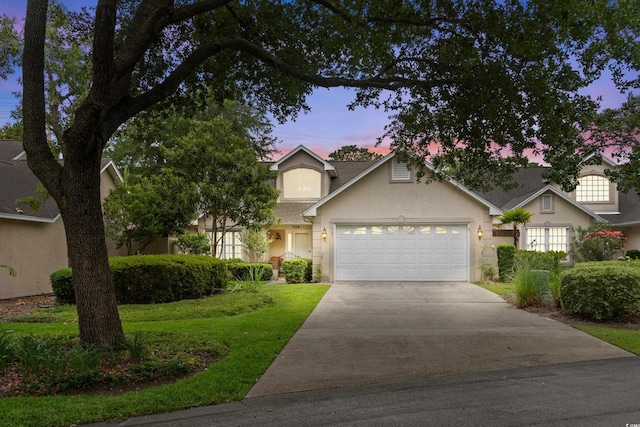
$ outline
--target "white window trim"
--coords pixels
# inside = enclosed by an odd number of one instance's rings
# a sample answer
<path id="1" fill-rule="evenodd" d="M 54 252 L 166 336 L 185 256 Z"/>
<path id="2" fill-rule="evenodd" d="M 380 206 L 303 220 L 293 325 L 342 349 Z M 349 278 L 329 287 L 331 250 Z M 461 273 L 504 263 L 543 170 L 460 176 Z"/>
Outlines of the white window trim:
<path id="1" fill-rule="evenodd" d="M 549 239 L 550 229 L 565 229 L 565 247 L 563 250 L 563 252 L 569 253 L 569 249 L 571 241 L 570 231 L 570 227 L 562 226 L 531 226 L 526 228 L 526 250 L 537 250 L 534 248 L 532 248 L 534 242 L 530 242 L 530 229 L 544 229 L 544 250 L 538 252 L 549 252 Z M 542 245 L 538 242 L 535 242 L 537 246 Z"/>
<path id="2" fill-rule="evenodd" d="M 541 197 L 541 203 L 540 212 L 543 213 L 554 213 L 554 202 L 553 195 L 551 194 L 543 194 Z M 549 207 L 545 209 L 545 199 L 549 199 Z"/>

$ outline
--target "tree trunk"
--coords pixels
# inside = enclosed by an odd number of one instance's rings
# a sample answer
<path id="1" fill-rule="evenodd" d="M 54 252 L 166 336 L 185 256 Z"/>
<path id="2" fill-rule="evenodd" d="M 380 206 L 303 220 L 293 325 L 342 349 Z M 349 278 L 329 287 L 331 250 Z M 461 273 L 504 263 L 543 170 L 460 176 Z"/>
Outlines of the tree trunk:
<path id="1" fill-rule="evenodd" d="M 72 269 L 81 340 L 85 345 L 104 345 L 117 348 L 123 346 L 125 338 L 118 312 L 108 259 L 101 205 L 100 184 L 100 167 L 92 161 L 75 161 L 71 160 L 65 162 L 65 172 L 62 177 L 66 202 L 61 212 L 64 223 L 70 261 Z"/>

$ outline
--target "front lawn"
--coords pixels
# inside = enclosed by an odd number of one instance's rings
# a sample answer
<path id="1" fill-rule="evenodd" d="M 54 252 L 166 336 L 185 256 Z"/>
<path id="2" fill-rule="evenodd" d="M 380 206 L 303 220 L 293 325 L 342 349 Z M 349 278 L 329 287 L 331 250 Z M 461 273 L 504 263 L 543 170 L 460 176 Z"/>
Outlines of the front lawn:
<path id="1" fill-rule="evenodd" d="M 635 354 L 640 355 L 640 328 L 638 323 L 625 324 L 623 323 L 611 327 L 602 325 L 595 322 L 589 322 L 583 319 L 577 319 L 570 316 L 566 316 L 560 309 L 550 305 L 542 307 L 532 307 L 527 310 L 540 314 L 547 313 L 552 318 L 567 324 L 599 339 Z M 496 284 L 477 284 L 480 286 L 503 297 L 507 302 L 511 302 L 515 301 L 515 285 L 512 283 L 498 283 Z"/>
<path id="2" fill-rule="evenodd" d="M 618 328 L 614 327 L 608 327 L 592 325 L 573 325 L 573 327 L 602 340 L 623 349 L 640 356 L 640 330 L 627 329 L 622 327 Z"/>
<path id="3" fill-rule="evenodd" d="M 211 345 L 220 351 L 223 358 L 198 374 L 167 384 L 119 394 L 60 395 L 39 397 L 9 397 L 0 399 L 1 424 L 15 426 L 61 426 L 113 419 L 121 419 L 137 415 L 163 412 L 242 399 L 315 307 L 329 287 L 328 285 L 272 285 L 263 287 L 263 294 L 238 293 L 167 304 L 121 306 L 120 311 L 126 334 L 147 334 L 155 340 L 164 335 L 171 337 L 185 351 L 191 346 Z M 33 334 L 43 336 L 65 336 L 77 334 L 77 323 L 74 307 L 61 307 L 34 313 L 36 322 L 28 322 L 0 324 L 0 328 L 13 330 L 17 334 Z"/>
<path id="4" fill-rule="evenodd" d="M 478 286 L 488 290 L 502 296 L 515 293 L 515 285 L 512 283 L 491 283 L 487 282 L 485 283 L 479 283 Z"/>

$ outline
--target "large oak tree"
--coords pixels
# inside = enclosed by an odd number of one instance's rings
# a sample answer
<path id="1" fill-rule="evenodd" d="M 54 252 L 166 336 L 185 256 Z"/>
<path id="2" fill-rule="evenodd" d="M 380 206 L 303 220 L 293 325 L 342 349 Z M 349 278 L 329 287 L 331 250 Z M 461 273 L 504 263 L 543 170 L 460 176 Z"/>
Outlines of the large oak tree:
<path id="1" fill-rule="evenodd" d="M 127 120 L 176 94 L 209 88 L 217 98 L 237 98 L 266 107 L 280 120 L 306 108 L 305 97 L 316 87 L 350 86 L 358 89 L 353 106 L 381 106 L 393 114 L 386 134 L 392 138 L 392 148 L 434 161 L 438 170 L 446 170 L 472 187 L 481 188 L 503 181 L 518 166 L 526 164 L 527 149 L 539 150 L 551 164 L 563 166 L 582 146 L 581 130 L 592 121 L 597 103 L 578 92 L 610 65 L 624 71 L 624 64 L 638 65 L 637 23 L 629 17 L 638 16 L 634 0 L 605 1 L 489 0 L 348 1 L 328 0 L 247 1 L 227 0 L 98 0 L 92 27 L 90 87 L 75 109 L 59 140 L 65 165 L 58 163 L 46 140 L 45 76 L 46 0 L 29 0 L 24 30 L 23 75 L 24 144 L 30 166 L 58 204 L 63 217 L 74 278 L 81 339 L 86 343 L 120 345 L 124 338 L 110 279 L 99 194 L 100 157 L 108 140 Z M 571 172 L 564 183 L 571 184 Z"/>

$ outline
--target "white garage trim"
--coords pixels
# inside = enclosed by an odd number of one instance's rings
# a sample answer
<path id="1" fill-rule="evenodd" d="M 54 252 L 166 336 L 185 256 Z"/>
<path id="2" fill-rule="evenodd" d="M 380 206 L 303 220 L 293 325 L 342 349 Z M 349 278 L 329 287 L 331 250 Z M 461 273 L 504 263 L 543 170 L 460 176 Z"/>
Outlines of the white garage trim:
<path id="1" fill-rule="evenodd" d="M 392 224 L 368 225 L 338 224 L 335 230 L 335 281 L 468 281 L 469 277 L 469 224 Z"/>

